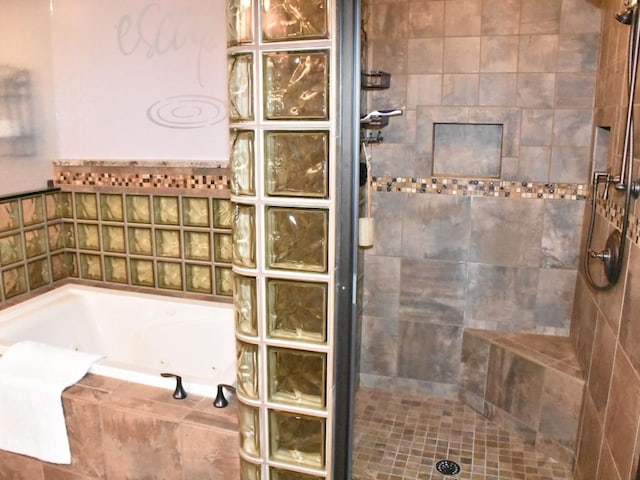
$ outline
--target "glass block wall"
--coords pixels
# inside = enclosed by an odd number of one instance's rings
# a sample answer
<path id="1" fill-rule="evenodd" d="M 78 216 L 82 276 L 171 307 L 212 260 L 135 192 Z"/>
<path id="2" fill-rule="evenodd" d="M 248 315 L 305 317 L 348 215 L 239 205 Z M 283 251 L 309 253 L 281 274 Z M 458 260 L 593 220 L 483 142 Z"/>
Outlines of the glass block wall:
<path id="1" fill-rule="evenodd" d="M 229 199 L 159 193 L 160 194 L 76 192 L 51 191 L 0 201 L 0 301 L 17 300 L 23 295 L 66 278 L 75 278 L 94 283 L 105 283 L 122 288 L 146 288 L 186 295 L 214 295 L 221 299 L 230 298 L 233 292 L 231 227 L 233 212 Z"/>
<path id="2" fill-rule="evenodd" d="M 335 106 L 334 92 L 335 52 L 331 14 L 334 8 L 329 0 L 312 0 L 293 4 L 284 0 L 228 0 L 228 62 L 230 111 L 231 199 L 235 207 L 232 231 L 232 249 L 238 366 L 237 388 L 240 407 L 242 480 L 311 480 L 327 478 L 331 467 L 332 384 L 333 277 L 335 198 Z"/>

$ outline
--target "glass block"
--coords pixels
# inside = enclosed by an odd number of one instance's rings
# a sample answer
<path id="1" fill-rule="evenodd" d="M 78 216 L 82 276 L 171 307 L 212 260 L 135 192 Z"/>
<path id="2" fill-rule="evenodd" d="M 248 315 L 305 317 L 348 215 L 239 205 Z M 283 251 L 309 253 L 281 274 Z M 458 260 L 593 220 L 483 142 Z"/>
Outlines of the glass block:
<path id="1" fill-rule="evenodd" d="M 56 193 L 45 194 L 45 204 L 46 216 L 47 220 L 55 220 L 63 217 L 61 209 L 60 195 L 57 191 Z"/>
<path id="2" fill-rule="evenodd" d="M 240 480 L 261 480 L 261 470 L 259 465 L 255 465 L 248 462 L 241 458 L 240 461 Z"/>
<path id="3" fill-rule="evenodd" d="M 47 230 L 48 234 L 49 250 L 53 251 L 61 249 L 65 247 L 66 239 L 64 225 L 63 223 L 57 223 L 48 225 Z"/>
<path id="4" fill-rule="evenodd" d="M 255 458 L 260 458 L 260 440 L 259 417 L 259 409 L 239 403 L 238 406 L 238 416 L 240 436 L 240 449 L 246 454 Z"/>
<path id="5" fill-rule="evenodd" d="M 213 224 L 214 228 L 231 228 L 233 220 L 234 212 L 233 204 L 230 200 L 224 199 L 215 198 L 213 201 Z"/>
<path id="6" fill-rule="evenodd" d="M 328 218 L 327 210 L 272 207 L 267 209 L 267 233 L 266 252 L 267 266 L 271 268 L 318 272 L 327 272 Z"/>
<path id="7" fill-rule="evenodd" d="M 125 257 L 117 257 L 105 256 L 105 278 L 107 282 L 127 284 L 128 280 L 127 263 Z"/>
<path id="8" fill-rule="evenodd" d="M 97 198 L 95 193 L 75 193 L 75 200 L 76 218 L 80 219 L 91 220 L 98 220 Z"/>
<path id="9" fill-rule="evenodd" d="M 328 147 L 329 137 L 327 131 L 303 132 L 269 131 L 265 133 L 266 190 L 268 195 L 294 196 L 328 198 Z"/>
<path id="10" fill-rule="evenodd" d="M 252 399 L 258 399 L 258 346 L 238 341 L 236 346 L 237 360 L 237 392 L 242 396 Z"/>
<path id="11" fill-rule="evenodd" d="M 65 269 L 68 275 L 68 276 L 77 278 L 79 275 L 78 260 L 76 254 L 71 252 L 65 252 L 65 258 L 64 256 L 65 265 Z"/>
<path id="12" fill-rule="evenodd" d="M 124 222 L 124 208 L 122 195 L 117 194 L 101 194 L 100 199 L 101 217 L 103 221 Z"/>
<path id="13" fill-rule="evenodd" d="M 208 198 L 186 197 L 183 200 L 183 204 L 184 226 L 210 227 L 210 223 L 209 202 Z"/>
<path id="14" fill-rule="evenodd" d="M 268 379 L 269 397 L 271 401 L 312 408 L 325 408 L 326 360 L 324 353 L 311 352 L 271 347 L 268 350 Z"/>
<path id="15" fill-rule="evenodd" d="M 20 261 L 24 260 L 24 250 L 21 235 L 17 234 L 9 236 L 0 239 L 0 265 L 5 266 Z"/>
<path id="16" fill-rule="evenodd" d="M 101 257 L 97 255 L 80 253 L 80 274 L 81 278 L 85 279 L 101 281 L 103 280 L 102 275 L 102 270 Z"/>
<path id="17" fill-rule="evenodd" d="M 274 120 L 283 119 L 318 120 L 328 120 L 329 56 L 327 51 L 275 52 L 264 54 L 264 104 L 265 118 Z"/>
<path id="18" fill-rule="evenodd" d="M 131 280 L 133 285 L 154 287 L 155 286 L 153 262 L 151 260 L 131 259 L 130 264 Z"/>
<path id="19" fill-rule="evenodd" d="M 211 257 L 210 233 L 206 232 L 186 231 L 184 233 L 185 258 L 192 260 L 210 261 Z"/>
<path id="20" fill-rule="evenodd" d="M 63 252 L 55 255 L 51 255 L 51 271 L 52 281 L 56 281 L 65 278 L 69 276 L 69 272 L 67 268 L 67 264 L 66 260 L 68 254 Z"/>
<path id="21" fill-rule="evenodd" d="M 183 286 L 182 277 L 182 267 L 180 263 L 158 262 L 157 266 L 158 270 L 158 286 L 161 288 L 176 290 L 182 290 Z"/>
<path id="22" fill-rule="evenodd" d="M 26 292 L 27 286 L 26 276 L 24 267 L 19 267 L 7 270 L 2 273 L 3 289 L 5 298 L 10 298 Z"/>
<path id="23" fill-rule="evenodd" d="M 59 192 L 60 210 L 63 218 L 73 218 L 72 196 L 72 192 Z"/>
<path id="24" fill-rule="evenodd" d="M 232 236 L 229 234 L 218 233 L 214 233 L 214 239 L 215 253 L 214 257 L 217 262 L 231 263 L 232 259 L 233 250 L 232 245 Z"/>
<path id="25" fill-rule="evenodd" d="M 225 296 L 229 296 L 229 297 L 233 295 L 233 271 L 229 268 L 215 267 L 215 282 L 216 280 L 215 291 L 216 295 Z"/>
<path id="26" fill-rule="evenodd" d="M 129 251 L 131 254 L 144 255 L 153 255 L 152 234 L 150 228 L 143 228 L 131 227 L 128 228 L 129 246 Z"/>
<path id="27" fill-rule="evenodd" d="M 68 248 L 76 248 L 76 241 L 74 228 L 74 224 L 65 222 L 63 226 L 65 237 L 65 246 Z"/>
<path id="28" fill-rule="evenodd" d="M 97 224 L 88 224 L 78 223 L 77 228 L 77 233 L 78 247 L 81 249 L 100 250 L 99 228 Z"/>
<path id="29" fill-rule="evenodd" d="M 21 200 L 23 224 L 26 226 L 44 222 L 45 218 L 44 199 L 42 195 L 33 197 L 25 198 Z"/>
<path id="30" fill-rule="evenodd" d="M 125 228 L 120 226 L 114 226 L 102 225 L 103 239 L 103 246 L 104 250 L 109 252 L 124 253 L 126 252 Z"/>
<path id="31" fill-rule="evenodd" d="M 253 97 L 253 55 L 249 53 L 233 55 L 228 57 L 228 69 L 229 75 L 228 79 L 229 99 L 229 117 L 230 121 L 244 121 L 253 120 L 254 116 Z"/>
<path id="32" fill-rule="evenodd" d="M 128 221 L 134 223 L 151 223 L 150 202 L 149 196 L 143 195 L 126 195 L 126 216 Z"/>
<path id="33" fill-rule="evenodd" d="M 273 480 L 324 480 L 324 477 L 319 477 L 314 475 L 310 475 L 297 472 L 283 470 L 271 467 L 270 470 L 270 479 Z"/>
<path id="34" fill-rule="evenodd" d="M 238 266 L 252 268 L 256 266 L 256 245 L 255 222 L 255 207 L 249 205 L 235 204 L 234 224 L 232 230 L 233 252 L 233 263 Z"/>
<path id="35" fill-rule="evenodd" d="M 25 243 L 25 252 L 28 259 L 39 255 L 46 254 L 48 239 L 44 227 L 33 230 L 27 231 L 24 233 Z"/>
<path id="36" fill-rule="evenodd" d="M 234 277 L 234 293 L 233 297 L 236 325 L 236 329 L 239 333 L 252 336 L 258 336 L 257 323 L 257 300 L 256 279 L 252 277 L 248 277 L 237 274 Z"/>
<path id="37" fill-rule="evenodd" d="M 47 259 L 36 260 L 27 264 L 28 280 L 30 289 L 34 289 L 48 284 L 50 283 L 50 276 L 49 263 Z"/>
<path id="38" fill-rule="evenodd" d="M 179 212 L 179 206 L 178 197 L 158 196 L 153 198 L 154 208 L 154 219 L 156 224 L 171 225 L 179 225 L 180 221 Z"/>
<path id="39" fill-rule="evenodd" d="M 253 10 L 251 0 L 227 0 L 227 45 L 231 46 L 250 43 L 253 41 Z"/>
<path id="40" fill-rule="evenodd" d="M 230 133 L 230 156 L 231 178 L 231 193 L 235 195 L 255 195 L 254 178 L 255 161 L 254 150 L 254 131 L 250 130 L 246 130 L 232 129 Z"/>
<path id="41" fill-rule="evenodd" d="M 271 459 L 295 465 L 317 468 L 322 468 L 325 463 L 325 419 L 305 415 L 269 410 L 269 433 L 270 455 Z"/>
<path id="42" fill-rule="evenodd" d="M 8 202 L 0 203 L 0 232 L 2 232 L 14 229 L 19 228 L 20 224 L 19 206 L 17 201 L 10 201 Z"/>
<path id="43" fill-rule="evenodd" d="M 212 278 L 211 267 L 203 265 L 189 264 L 185 264 L 186 274 L 185 272 L 186 280 L 186 290 L 192 292 L 199 293 L 212 294 L 212 284 L 213 286 Z"/>
<path id="44" fill-rule="evenodd" d="M 328 38 L 328 25 L 326 0 L 306 0 L 302 1 L 280 0 L 261 0 L 262 10 L 262 38 L 266 41 L 274 41 L 314 39 Z"/>
<path id="45" fill-rule="evenodd" d="M 290 339 L 318 343 L 324 343 L 326 339 L 327 287 L 326 283 L 318 283 L 270 279 L 267 282 L 267 335 L 272 338 Z"/>
<path id="46" fill-rule="evenodd" d="M 173 230 L 155 229 L 156 251 L 156 256 L 166 257 L 181 258 L 180 230 Z"/>

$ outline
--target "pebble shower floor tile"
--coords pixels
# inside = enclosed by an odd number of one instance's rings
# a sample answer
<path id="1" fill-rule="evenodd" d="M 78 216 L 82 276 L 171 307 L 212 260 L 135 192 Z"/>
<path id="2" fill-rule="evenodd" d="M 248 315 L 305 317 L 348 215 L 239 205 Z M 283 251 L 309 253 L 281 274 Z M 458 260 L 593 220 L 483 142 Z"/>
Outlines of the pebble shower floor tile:
<path id="1" fill-rule="evenodd" d="M 567 466 L 548 459 L 518 437 L 478 414 L 468 407 L 454 400 L 403 395 L 399 396 L 394 393 L 360 389 L 356 397 L 355 430 L 353 480 L 442 480 L 449 479 L 472 480 L 571 480 L 573 476 Z M 441 474 L 435 468 L 435 464 L 444 458 L 460 464 L 461 472 L 455 476 Z"/>

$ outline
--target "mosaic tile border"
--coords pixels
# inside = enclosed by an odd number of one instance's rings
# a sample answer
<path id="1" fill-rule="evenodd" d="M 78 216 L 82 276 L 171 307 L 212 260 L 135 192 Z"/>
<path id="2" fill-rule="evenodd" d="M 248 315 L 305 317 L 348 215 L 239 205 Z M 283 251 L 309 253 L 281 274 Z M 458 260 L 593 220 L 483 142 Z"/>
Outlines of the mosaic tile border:
<path id="1" fill-rule="evenodd" d="M 463 178 L 419 177 L 373 177 L 371 186 L 374 191 L 383 192 L 394 192 L 473 196 L 484 196 L 512 198 L 547 199 L 585 200 L 588 193 L 588 184 L 560 183 L 526 182 Z"/>
<path id="2" fill-rule="evenodd" d="M 595 210 L 619 230 L 621 230 L 624 216 L 624 207 L 610 200 L 599 200 Z M 632 242 L 638 246 L 640 246 L 640 217 L 630 212 L 629 219 L 629 223 L 627 236 Z"/>
<path id="3" fill-rule="evenodd" d="M 150 162 L 98 161 L 87 160 L 83 161 L 54 161 L 54 186 L 62 188 L 66 187 L 121 188 L 158 189 L 173 189 L 213 191 L 227 195 L 230 190 L 230 169 L 217 162 Z"/>

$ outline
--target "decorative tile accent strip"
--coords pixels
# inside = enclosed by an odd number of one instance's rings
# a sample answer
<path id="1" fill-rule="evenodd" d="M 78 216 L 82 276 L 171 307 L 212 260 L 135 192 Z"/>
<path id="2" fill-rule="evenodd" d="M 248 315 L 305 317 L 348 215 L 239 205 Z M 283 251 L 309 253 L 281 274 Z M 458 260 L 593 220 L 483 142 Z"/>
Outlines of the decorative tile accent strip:
<path id="1" fill-rule="evenodd" d="M 505 181 L 498 180 L 459 178 L 443 178 L 431 177 L 427 178 L 411 177 L 372 177 L 372 188 L 379 192 L 396 192 L 440 194 L 474 196 L 483 196 L 538 199 L 552 199 L 585 200 L 588 190 L 587 184 L 554 183 Z"/>
<path id="2" fill-rule="evenodd" d="M 54 163 L 54 184 L 58 187 L 96 187 L 158 189 L 176 189 L 218 191 L 223 192 L 229 190 L 230 180 L 230 169 L 217 162 L 148 162 L 94 161 L 59 161 Z"/>
<path id="3" fill-rule="evenodd" d="M 596 211 L 608 220 L 613 226 L 619 230 L 621 230 L 623 225 L 624 211 L 624 207 L 610 200 L 599 200 L 597 204 Z M 640 246 L 640 218 L 632 213 L 629 214 L 629 223 L 627 236 L 638 246 Z"/>

